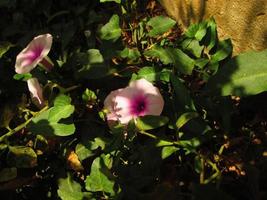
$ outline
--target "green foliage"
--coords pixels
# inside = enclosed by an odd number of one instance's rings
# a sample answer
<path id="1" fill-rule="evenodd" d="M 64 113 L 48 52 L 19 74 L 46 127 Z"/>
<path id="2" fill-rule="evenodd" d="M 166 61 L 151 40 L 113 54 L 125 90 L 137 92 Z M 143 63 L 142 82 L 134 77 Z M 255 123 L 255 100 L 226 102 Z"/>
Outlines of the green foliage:
<path id="1" fill-rule="evenodd" d="M 178 151 L 180 149 L 178 147 L 172 146 L 164 146 L 162 149 L 161 158 L 164 159 L 168 158 L 170 156 L 174 153 Z"/>
<path id="2" fill-rule="evenodd" d="M 121 3 L 121 0 L 100 0 L 101 3 L 106 2 L 112 2 Z"/>
<path id="3" fill-rule="evenodd" d="M 97 100 L 97 96 L 96 96 L 95 92 L 87 88 L 86 89 L 82 95 L 82 97 L 83 101 L 88 102 L 92 102 L 92 103 L 96 101 Z"/>
<path id="4" fill-rule="evenodd" d="M 181 81 L 181 80 L 173 75 L 171 77 L 171 83 L 173 87 L 174 91 L 174 100 L 177 105 L 178 109 L 182 111 L 184 111 L 191 110 L 189 111 L 195 110 L 195 108 L 193 100 L 188 90 L 185 86 Z"/>
<path id="5" fill-rule="evenodd" d="M 81 185 L 73 180 L 70 174 L 68 174 L 66 178 L 60 178 L 58 181 L 58 188 L 57 192 L 59 196 L 62 200 L 82 200 L 84 196 L 83 194 Z"/>
<path id="6" fill-rule="evenodd" d="M 261 52 L 250 52 L 231 58 L 232 46 L 230 39 L 220 40 L 217 36 L 216 24 L 213 18 L 190 26 L 183 34 L 175 21 L 162 15 L 157 1 L 125 0 L 93 0 L 67 1 L 39 0 L 19 1 L 0 1 L 1 18 L 0 71 L 0 110 L 1 114 L 0 131 L 0 190 L 13 191 L 8 194 L 8 199 L 61 199 L 65 200 L 94 199 L 233 199 L 225 191 L 237 198 L 244 199 L 250 197 L 247 191 L 255 191 L 250 185 L 257 185 L 257 194 L 263 193 L 259 184 L 266 180 L 264 175 L 265 163 L 263 154 L 266 143 L 262 136 L 266 133 L 266 96 L 266 50 Z M 129 124 L 121 124 L 117 121 L 108 121 L 106 116 L 111 116 L 111 111 L 116 105 L 107 106 L 106 97 L 114 91 L 128 86 L 130 82 L 143 78 L 147 80 L 157 87 L 164 98 L 164 107 L 161 116 L 133 116 Z M 48 72 L 39 64 L 28 74 L 15 74 L 14 67 L 18 53 L 25 48 L 32 38 L 45 33 L 50 33 L 53 37 L 52 47 L 48 55 L 54 64 Z M 31 77 L 37 78 L 43 91 L 29 91 L 26 82 Z M 246 187 L 246 191 L 239 192 L 229 189 L 232 183 L 238 189 Z M 43 100 L 40 105 L 32 98 L 37 95 Z M 127 107 L 127 112 L 132 109 Z"/>
<path id="7" fill-rule="evenodd" d="M 111 166 L 112 166 L 112 159 L 109 155 L 105 155 L 101 154 L 103 155 L 99 157 L 94 160 L 92 164 L 91 169 L 90 175 L 86 177 L 85 184 L 87 190 L 93 192 L 104 191 L 102 192 L 110 193 L 112 196 L 114 193 L 114 182 L 111 172 L 109 171 Z"/>
<path id="8" fill-rule="evenodd" d="M 212 75 L 216 73 L 218 69 L 220 62 L 224 60 L 231 55 L 232 51 L 232 45 L 231 40 L 227 39 L 223 41 L 219 41 L 217 37 L 216 24 L 213 18 L 202 22 L 198 24 L 194 24 L 190 25 L 182 39 L 179 42 L 179 44 L 184 51 L 189 53 L 189 54 L 194 60 L 194 67 L 200 70 L 203 74 L 203 78 L 206 80 Z"/>
<path id="9" fill-rule="evenodd" d="M 31 168 L 36 166 L 37 164 L 37 156 L 35 152 L 32 148 L 23 146 L 10 146 L 8 147 L 9 151 L 7 157 L 7 161 L 9 166 L 20 168 Z"/>
<path id="10" fill-rule="evenodd" d="M 73 62 L 75 62 L 78 69 L 75 71 L 75 75 L 77 78 L 78 79 L 82 78 L 85 79 L 95 79 L 100 78 L 107 75 L 108 71 L 108 65 L 106 64 L 102 55 L 98 49 L 90 49 L 85 53 L 78 53 L 72 57 Z M 78 60 L 78 65 L 77 63 Z"/>
<path id="11" fill-rule="evenodd" d="M 242 96 L 253 95 L 260 93 L 267 90 L 266 83 L 265 85 L 266 79 L 266 72 L 267 64 L 266 66 L 267 56 L 267 51 L 266 50 L 259 52 L 248 52 L 237 56 L 228 61 L 222 68 L 220 68 L 216 75 L 212 77 L 207 86 L 210 93 L 219 94 L 223 96 L 230 95 Z"/>
<path id="12" fill-rule="evenodd" d="M 120 52 L 120 56 L 123 58 L 129 58 L 127 59 L 132 60 L 134 61 L 140 58 L 141 55 L 139 51 L 137 50 L 139 49 L 134 49 L 124 48 L 126 49 L 122 49 L 124 50 Z"/>
<path id="13" fill-rule="evenodd" d="M 195 38 L 196 40 L 201 41 L 206 34 L 207 30 L 207 22 L 203 21 L 205 22 L 202 22 L 198 24 L 194 24 L 190 26 L 187 30 L 185 34 L 188 38 Z"/>
<path id="14" fill-rule="evenodd" d="M 97 149 L 98 150 L 100 147 L 103 151 L 104 150 L 106 145 L 107 141 L 103 140 L 102 138 L 96 137 L 93 141 L 89 141 L 81 143 L 79 143 L 76 145 L 75 152 L 78 156 L 81 161 L 82 161 L 94 155 L 95 155 Z"/>
<path id="15" fill-rule="evenodd" d="M 196 112 L 186 112 L 188 113 L 184 113 L 177 119 L 176 124 L 177 128 L 179 129 L 185 125 L 188 121 L 194 118 L 198 117 L 198 113 Z"/>
<path id="16" fill-rule="evenodd" d="M 164 116 L 144 116 L 142 117 L 138 117 L 136 120 L 136 126 L 139 130 L 144 131 L 153 129 L 166 125 L 168 122 L 168 118 Z"/>
<path id="17" fill-rule="evenodd" d="M 159 80 L 159 79 L 161 72 L 156 72 L 158 71 L 154 68 L 156 67 L 150 67 L 146 66 L 142 68 L 137 72 L 139 73 L 135 74 L 134 73 L 133 79 L 139 79 L 144 78 L 149 81 L 152 82 L 157 81 L 155 80 Z"/>
<path id="18" fill-rule="evenodd" d="M 12 77 L 16 80 L 21 80 L 26 81 L 31 78 L 32 78 L 32 75 L 29 73 L 25 73 L 27 74 L 16 74 Z"/>
<path id="19" fill-rule="evenodd" d="M 181 44 L 183 49 L 184 49 L 192 53 L 195 57 L 200 58 L 203 50 L 204 46 L 199 44 L 199 43 L 200 42 L 195 39 L 185 39 Z"/>
<path id="20" fill-rule="evenodd" d="M 182 51 L 180 49 L 170 48 L 165 48 L 155 45 L 157 46 L 154 46 L 150 49 L 145 52 L 144 55 L 149 57 L 158 58 L 162 63 L 166 65 L 169 64 L 173 64 L 176 68 L 176 69 L 182 73 L 187 74 L 191 74 L 195 63 L 193 59 L 192 59 Z"/>
<path id="21" fill-rule="evenodd" d="M 102 40 L 110 40 L 114 42 L 120 38 L 121 34 L 121 29 L 119 25 L 119 16 L 115 14 L 110 18 L 109 22 L 102 27 L 101 28 L 99 31 L 99 35 Z"/>
<path id="22" fill-rule="evenodd" d="M 163 34 L 172 28 L 176 23 L 177 22 L 168 17 L 162 16 L 158 16 L 151 18 L 147 23 L 147 25 L 151 27 L 151 29 L 148 33 L 148 36 L 153 37 L 159 36 Z"/>
<path id="23" fill-rule="evenodd" d="M 61 123 L 59 122 L 63 119 L 69 118 L 70 116 L 74 111 L 74 106 L 70 104 L 71 102 L 71 98 L 65 95 L 60 95 L 55 99 L 54 104 L 54 106 L 34 117 L 28 127 L 30 131 L 34 133 L 35 134 L 52 135 L 63 136 L 67 136 L 73 134 L 75 131 L 75 127 L 73 123 Z"/>
<path id="24" fill-rule="evenodd" d="M 8 52 L 9 49 L 14 46 L 12 43 L 8 42 L 1 42 L 0 45 L 0 57 L 1 59 L 3 55 L 7 52 Z"/>

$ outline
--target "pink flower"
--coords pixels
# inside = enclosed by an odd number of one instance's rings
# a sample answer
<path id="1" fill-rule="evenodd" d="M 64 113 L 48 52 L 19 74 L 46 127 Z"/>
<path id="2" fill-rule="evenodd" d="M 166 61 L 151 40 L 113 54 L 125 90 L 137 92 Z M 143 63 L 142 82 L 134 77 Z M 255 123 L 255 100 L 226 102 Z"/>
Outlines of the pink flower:
<path id="1" fill-rule="evenodd" d="M 154 87 L 151 83 L 144 79 L 139 79 L 141 80 L 132 81 L 128 87 L 116 90 L 111 92 L 106 98 L 104 102 L 104 106 L 109 112 L 107 116 L 108 123 L 118 121 L 122 124 L 126 124 L 132 119 L 136 118 L 140 116 L 151 115 L 160 115 L 163 109 L 164 103 L 163 98 L 158 89 L 158 88 Z"/>
<path id="2" fill-rule="evenodd" d="M 44 34 L 36 37 L 29 43 L 27 47 L 20 52 L 17 56 L 16 60 L 15 69 L 18 74 L 28 73 L 29 72 L 39 64 L 42 64 L 47 70 L 51 69 L 53 65 L 49 58 L 45 56 L 47 56 L 51 48 L 52 42 L 52 36 L 49 34 Z"/>
<path id="3" fill-rule="evenodd" d="M 31 94 L 31 96 L 33 100 L 33 101 L 38 107 L 42 107 L 44 105 L 43 92 L 42 88 L 38 81 L 39 80 L 35 78 L 31 78 L 27 80 L 28 88 Z"/>

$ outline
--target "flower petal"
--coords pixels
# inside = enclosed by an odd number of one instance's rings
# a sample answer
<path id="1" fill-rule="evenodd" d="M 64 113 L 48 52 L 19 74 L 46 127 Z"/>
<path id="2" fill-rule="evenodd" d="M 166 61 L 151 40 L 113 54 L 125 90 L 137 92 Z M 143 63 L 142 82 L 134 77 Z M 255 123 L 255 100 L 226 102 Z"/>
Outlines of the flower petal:
<path id="1" fill-rule="evenodd" d="M 33 100 L 36 101 L 37 99 L 38 106 L 42 106 L 44 103 L 43 95 L 43 91 L 38 81 L 38 79 L 34 78 L 32 78 L 27 80 L 28 88 L 31 94 Z"/>
<path id="2" fill-rule="evenodd" d="M 118 121 L 122 124 L 127 124 L 131 120 L 139 116 L 150 115 L 160 115 L 163 109 L 164 103 L 163 97 L 158 89 L 145 79 L 142 79 L 131 82 L 128 87 L 122 89 L 116 90 L 110 93 L 105 100 L 104 104 L 105 108 L 109 110 L 107 117 L 108 121 L 114 120 Z"/>
<path id="3" fill-rule="evenodd" d="M 41 62 L 44 57 L 48 54 L 51 48 L 52 44 L 52 35 L 48 34 L 44 34 L 36 37 L 28 44 L 26 48 L 21 51 L 17 56 L 16 60 L 15 69 L 17 73 L 21 74 L 30 72 L 33 68 L 35 68 L 37 64 Z"/>
<path id="4" fill-rule="evenodd" d="M 135 96 L 140 95 L 143 91 L 130 87 L 126 87 L 120 91 L 115 98 L 115 111 L 118 117 L 118 120 L 123 124 L 127 124 L 130 120 L 134 118 L 134 116 L 132 113 L 132 102 L 135 97 Z"/>
<path id="5" fill-rule="evenodd" d="M 150 94 L 147 95 L 148 102 L 147 105 L 147 110 L 146 115 L 156 115 L 156 116 L 160 115 L 162 111 L 164 106 L 164 102 L 163 98 L 159 92 L 158 95 L 154 95 Z"/>
<path id="6" fill-rule="evenodd" d="M 107 115 L 107 120 L 110 121 L 117 121 L 118 119 L 114 109 L 115 109 L 115 98 L 121 90 L 122 89 L 118 89 L 118 90 L 113 91 L 108 95 L 104 101 L 104 108 L 108 110 L 109 113 Z"/>
<path id="7" fill-rule="evenodd" d="M 149 94 L 160 95 L 160 93 L 157 87 L 156 87 L 150 82 L 143 78 L 135 81 L 132 81 L 129 86 L 130 87 L 137 89 L 135 90 L 140 90 L 144 92 L 142 93 Z"/>
<path id="8" fill-rule="evenodd" d="M 163 109 L 164 103 L 163 97 L 162 96 L 158 88 L 156 87 L 150 82 L 143 78 L 138 80 L 137 80 L 130 83 L 130 87 L 138 89 L 143 91 L 143 92 L 146 96 L 147 102 L 148 100 L 147 106 L 147 110 L 146 115 L 160 115 Z"/>

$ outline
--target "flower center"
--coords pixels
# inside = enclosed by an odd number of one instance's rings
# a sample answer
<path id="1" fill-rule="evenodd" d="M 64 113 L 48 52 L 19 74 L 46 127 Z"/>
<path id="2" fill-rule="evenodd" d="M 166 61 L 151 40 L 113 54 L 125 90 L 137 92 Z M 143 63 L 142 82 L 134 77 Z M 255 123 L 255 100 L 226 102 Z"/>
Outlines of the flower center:
<path id="1" fill-rule="evenodd" d="M 136 110 L 139 112 L 141 112 L 145 110 L 145 102 L 142 101 L 140 102 L 139 103 L 137 106 Z"/>
<path id="2" fill-rule="evenodd" d="M 31 61 L 32 62 L 36 59 L 41 55 L 42 49 L 41 47 L 36 47 L 33 51 L 29 57 L 29 58 Z"/>
<path id="3" fill-rule="evenodd" d="M 137 97 L 133 99 L 131 109 L 131 114 L 137 116 L 141 116 L 145 115 L 145 114 L 147 110 L 147 100 L 145 96 L 141 95 L 142 96 L 137 96 Z"/>

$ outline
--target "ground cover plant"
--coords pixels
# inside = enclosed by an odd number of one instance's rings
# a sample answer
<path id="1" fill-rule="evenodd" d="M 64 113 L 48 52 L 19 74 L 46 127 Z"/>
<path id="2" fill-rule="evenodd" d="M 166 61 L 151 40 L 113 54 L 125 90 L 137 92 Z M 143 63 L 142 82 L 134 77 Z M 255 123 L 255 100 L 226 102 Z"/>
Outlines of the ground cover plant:
<path id="1" fill-rule="evenodd" d="M 45 0 L 1 0 L 0 5 L 0 108 L 1 112 L 0 131 L 0 194 L 5 199 L 56 199 L 71 200 L 94 199 L 177 199 L 185 200 L 203 199 L 239 199 L 246 200 L 266 198 L 267 164 L 266 106 L 267 76 L 267 51 L 249 52 L 233 57 L 231 39 L 221 40 L 217 36 L 215 19 L 211 18 L 198 24 L 193 24 L 183 33 L 176 22 L 165 14 L 158 1 L 131 0 Z"/>

